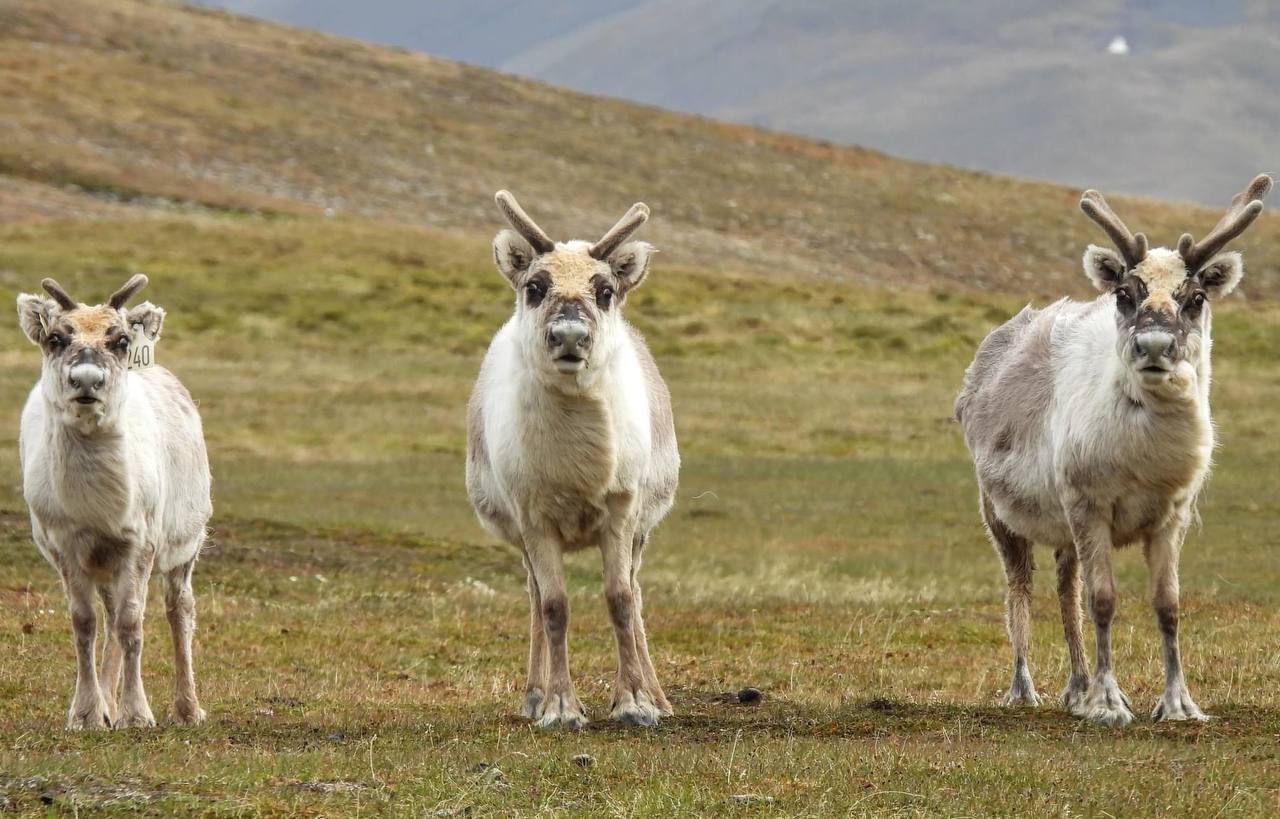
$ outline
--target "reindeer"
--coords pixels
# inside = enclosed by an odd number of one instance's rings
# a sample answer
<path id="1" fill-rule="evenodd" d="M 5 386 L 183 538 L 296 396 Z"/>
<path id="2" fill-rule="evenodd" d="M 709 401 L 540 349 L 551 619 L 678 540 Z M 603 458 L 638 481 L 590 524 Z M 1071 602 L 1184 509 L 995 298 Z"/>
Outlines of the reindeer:
<path id="1" fill-rule="evenodd" d="M 986 337 L 967 371 L 955 409 L 976 467 L 981 516 L 1003 561 L 1007 582 L 1007 624 L 1014 655 L 1013 679 L 1003 704 L 1040 704 L 1028 667 L 1034 541 L 1055 548 L 1058 593 L 1071 670 L 1061 702 L 1072 714 L 1104 725 L 1123 726 L 1133 718 L 1113 671 L 1110 630 L 1117 600 L 1111 562 L 1113 549 L 1141 541 L 1150 573 L 1153 607 L 1163 639 L 1165 686 L 1151 714 L 1154 720 L 1206 720 L 1184 683 L 1179 647 L 1179 555 L 1197 496 L 1209 470 L 1214 434 L 1209 408 L 1211 302 L 1232 292 L 1244 274 L 1239 252 L 1220 252 L 1259 216 L 1272 181 L 1262 174 L 1237 196 L 1215 228 L 1201 242 L 1183 234 L 1176 250 L 1148 247 L 1146 236 L 1132 233 L 1095 190 L 1085 192 L 1080 206 L 1112 239 L 1117 251 L 1091 245 L 1082 257 L 1085 274 L 1103 295 L 1086 304 L 1064 299 L 1039 311 L 1028 307 Z M 1086 673 L 1080 623 L 1081 572 L 1097 637 L 1093 678 Z"/>
<path id="2" fill-rule="evenodd" d="M 149 301 L 126 310 L 125 305 L 148 281 L 136 274 L 103 305 L 77 304 L 54 279 L 42 280 L 50 299 L 24 293 L 17 298 L 18 322 L 30 341 L 43 350 L 43 374 L 29 396 L 22 414 L 19 445 L 24 487 L 35 544 L 60 575 L 69 603 L 77 660 L 76 685 L 66 724 L 71 730 L 155 725 L 143 687 L 141 661 L 147 584 L 154 567 L 160 569 L 174 648 L 176 683 L 172 718 L 179 723 L 198 723 L 206 717 L 197 700 L 191 654 L 194 625 L 193 567 L 204 541 L 211 511 L 209 471 L 199 412 L 183 384 L 163 366 L 129 369 L 130 344 L 158 339 L 166 312 Z M 100 672 L 95 672 L 95 591 L 104 606 L 106 647 Z"/>
<path id="3" fill-rule="evenodd" d="M 564 553 L 598 545 L 602 553 L 605 596 L 616 639 L 618 670 L 610 717 L 628 725 L 651 726 L 672 712 L 649 655 L 638 575 L 643 552 L 652 531 L 673 505 L 680 463 L 668 390 L 642 337 L 620 315 L 627 295 L 645 279 L 653 249 L 648 243 L 626 240 L 648 219 L 649 209 L 639 202 L 597 242 L 553 242 L 507 191 L 498 191 L 494 199 L 514 230 L 499 231 L 492 244 L 496 267 L 516 291 L 514 314 L 495 335 L 487 352 L 469 404 L 466 479 L 469 497 L 484 528 L 521 549 L 526 570 L 531 619 L 527 685 L 521 714 L 541 727 L 581 728 L 588 721 L 570 678 L 567 645 L 569 611 L 562 566 Z"/>

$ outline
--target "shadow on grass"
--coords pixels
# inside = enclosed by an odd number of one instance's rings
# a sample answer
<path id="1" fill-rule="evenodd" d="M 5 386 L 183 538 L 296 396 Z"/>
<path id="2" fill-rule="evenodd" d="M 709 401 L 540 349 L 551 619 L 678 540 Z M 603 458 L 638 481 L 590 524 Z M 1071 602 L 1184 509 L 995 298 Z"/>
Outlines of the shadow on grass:
<path id="1" fill-rule="evenodd" d="M 922 704 L 877 698 L 832 708 L 813 707 L 774 700 L 757 705 L 717 704 L 689 707 L 663 721 L 657 731 L 684 742 L 717 741 L 736 733 L 815 738 L 899 738 L 936 739 L 944 735 L 992 738 L 1001 735 L 1034 735 L 1051 740 L 1080 735 L 1123 738 L 1152 738 L 1190 743 L 1208 739 L 1247 738 L 1274 739 L 1280 732 L 1280 709 L 1236 706 L 1219 710 L 1209 723 L 1153 723 L 1139 712 L 1133 724 L 1123 729 L 1110 729 L 1085 722 L 1050 704 L 1037 709 L 949 704 Z M 624 736 L 635 731 L 602 719 L 587 725 L 587 733 Z"/>
<path id="2" fill-rule="evenodd" d="M 246 714 L 214 714 L 206 725 L 194 728 L 171 727 L 70 734 L 49 725 L 26 726 L 10 750 L 30 753 L 110 752 L 126 746 L 138 752 L 189 754 L 191 746 L 201 746 L 205 753 L 235 755 L 244 751 L 337 754 L 365 754 L 375 740 L 379 749 L 429 752 L 462 740 L 483 747 L 493 740 L 509 741 L 525 734 L 532 741 L 679 745 L 730 744 L 744 738 L 895 741 L 912 744 L 959 741 L 1003 742 L 1015 739 L 1060 743 L 1065 739 L 1186 745 L 1257 740 L 1269 746 L 1280 732 L 1280 708 L 1229 707 L 1209 723 L 1153 723 L 1141 716 L 1125 729 L 1108 729 L 1081 721 L 1054 707 L 1011 709 L 944 704 L 923 704 L 876 699 L 831 708 L 813 707 L 773 699 L 756 706 L 675 703 L 679 713 L 650 730 L 627 727 L 608 721 L 602 712 L 580 732 L 539 731 L 527 721 L 508 713 L 495 713 L 492 707 L 431 707 L 345 714 L 341 717 L 307 715 L 305 707 L 267 720 Z"/>

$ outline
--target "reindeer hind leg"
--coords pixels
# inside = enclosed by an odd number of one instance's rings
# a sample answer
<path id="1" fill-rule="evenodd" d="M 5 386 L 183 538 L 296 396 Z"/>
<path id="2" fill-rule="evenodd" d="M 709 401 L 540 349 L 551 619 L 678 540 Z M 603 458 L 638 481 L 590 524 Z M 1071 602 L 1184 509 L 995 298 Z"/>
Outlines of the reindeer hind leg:
<path id="1" fill-rule="evenodd" d="M 1029 540 L 1013 532 L 997 516 L 989 500 L 983 495 L 981 499 L 982 515 L 992 540 L 1003 562 L 1007 585 L 1006 604 L 1006 626 L 1014 654 L 1013 678 L 1002 702 L 1006 706 L 1026 705 L 1037 706 L 1041 704 L 1041 699 L 1035 689 L 1029 669 L 1030 621 L 1034 568 L 1033 545 Z"/>

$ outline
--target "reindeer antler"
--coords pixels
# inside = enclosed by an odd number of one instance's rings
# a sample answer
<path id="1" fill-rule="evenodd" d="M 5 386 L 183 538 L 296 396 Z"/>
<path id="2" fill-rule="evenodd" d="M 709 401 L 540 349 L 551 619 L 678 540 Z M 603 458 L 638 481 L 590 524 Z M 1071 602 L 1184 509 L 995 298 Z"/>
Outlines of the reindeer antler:
<path id="1" fill-rule="evenodd" d="M 136 293 L 147 285 L 149 281 L 148 277 L 142 274 L 134 274 L 124 285 L 111 295 L 108 301 L 109 306 L 114 309 L 119 309 L 125 305 Z"/>
<path id="2" fill-rule="evenodd" d="M 1124 258 L 1127 266 L 1131 269 L 1137 266 L 1146 256 L 1148 249 L 1147 237 L 1142 233 L 1133 234 L 1114 212 L 1098 191 L 1090 189 L 1083 194 L 1080 204 L 1081 209 L 1092 220 L 1104 229 Z"/>
<path id="3" fill-rule="evenodd" d="M 594 244 L 590 248 L 588 252 L 591 257 L 600 260 L 606 259 L 641 226 L 646 222 L 650 214 L 649 207 L 640 201 L 631 206 L 627 213 Z"/>
<path id="4" fill-rule="evenodd" d="M 42 286 L 59 305 L 63 310 L 74 310 L 79 306 L 77 302 L 71 298 L 58 282 L 51 278 L 46 278 L 42 280 Z"/>
<path id="5" fill-rule="evenodd" d="M 495 195 L 495 201 L 512 227 L 526 239 L 538 254 L 549 252 L 554 249 L 555 244 L 548 234 L 539 227 L 520 206 L 513 195 L 508 190 L 500 190 Z"/>
<path id="6" fill-rule="evenodd" d="M 1272 179 L 1266 174 L 1258 174 L 1247 187 L 1233 198 L 1227 211 L 1212 230 L 1200 242 L 1195 242 L 1190 232 L 1183 234 L 1178 243 L 1178 250 L 1184 261 L 1188 276 L 1192 276 L 1199 272 L 1201 267 L 1220 251 L 1232 240 L 1244 232 L 1263 210 L 1263 200 L 1272 188 Z"/>

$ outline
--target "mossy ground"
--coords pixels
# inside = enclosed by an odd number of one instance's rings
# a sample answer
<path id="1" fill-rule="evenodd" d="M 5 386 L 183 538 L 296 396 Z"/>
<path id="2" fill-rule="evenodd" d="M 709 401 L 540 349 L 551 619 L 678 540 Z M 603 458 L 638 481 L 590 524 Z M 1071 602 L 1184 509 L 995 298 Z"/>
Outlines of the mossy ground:
<path id="1" fill-rule="evenodd" d="M 651 339 L 674 395 L 685 462 L 678 506 L 658 533 L 645 565 L 646 603 L 658 666 L 679 714 L 654 731 L 623 730 L 605 721 L 614 656 L 593 554 L 570 558 L 573 671 L 595 723 L 579 734 L 541 734 L 515 718 L 528 628 L 520 561 L 476 526 L 462 490 L 463 403 L 487 339 L 510 309 L 510 292 L 489 265 L 484 239 L 350 219 L 174 216 L 0 228 L 0 290 L 30 290 L 51 273 L 82 298 L 101 297 L 133 270 L 153 277 L 148 296 L 170 311 L 159 353 L 201 400 L 217 485 L 213 543 L 197 568 L 199 685 L 211 718 L 204 727 L 78 735 L 61 730 L 75 662 L 57 578 L 30 544 L 14 457 L 0 460 L 0 736 L 0 793 L 21 810 L 92 813 L 483 815 L 493 813 L 648 814 L 1265 815 L 1279 808 L 1280 671 L 1274 541 L 1275 487 L 1276 310 L 1268 304 L 1225 306 L 1217 315 L 1215 404 L 1223 444 L 1184 558 L 1184 647 L 1192 692 L 1217 719 L 1206 725 L 1136 725 L 1114 732 L 1082 724 L 1054 707 L 1008 711 L 995 706 L 1010 665 L 1002 621 L 1002 572 L 977 520 L 973 481 L 950 405 L 975 342 L 1020 303 L 1008 298 L 921 288 L 888 293 L 828 281 L 820 286 L 657 265 L 626 310 Z M 1141 553 L 1131 549 L 1117 558 L 1122 595 L 1115 648 L 1122 682 L 1141 713 L 1160 692 L 1159 642 L 1146 601 Z M 1033 658 L 1038 685 L 1051 698 L 1066 677 L 1052 584 L 1040 573 Z M 39 361 L 14 324 L 0 355 L 0 428 L 12 430 Z M 166 624 L 153 594 L 145 666 L 153 707 L 162 713 L 170 690 Z M 765 692 L 754 707 L 723 696 L 749 684 Z"/>

